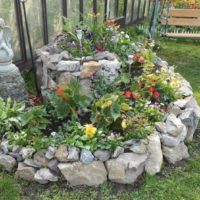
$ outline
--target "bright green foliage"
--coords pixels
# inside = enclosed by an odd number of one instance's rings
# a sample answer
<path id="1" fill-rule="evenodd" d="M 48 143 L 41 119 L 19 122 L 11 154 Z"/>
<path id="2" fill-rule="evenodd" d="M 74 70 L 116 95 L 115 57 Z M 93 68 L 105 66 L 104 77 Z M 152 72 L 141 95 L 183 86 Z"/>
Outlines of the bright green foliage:
<path id="1" fill-rule="evenodd" d="M 31 108 L 26 112 L 24 113 L 20 116 L 21 126 L 28 130 L 32 133 L 36 132 L 40 132 L 41 130 L 45 130 L 48 124 L 49 124 L 49 120 L 47 119 L 48 115 L 45 108 L 42 106 L 36 106 Z"/>
<path id="2" fill-rule="evenodd" d="M 123 114 L 129 111 L 130 113 L 133 109 L 129 104 L 128 102 L 122 94 L 112 93 L 110 94 L 105 95 L 97 101 L 94 105 L 92 109 L 92 115 L 91 119 L 93 123 L 97 125 L 97 127 L 109 128 L 110 127 L 115 127 L 119 125 L 120 126 L 122 119 L 122 114 Z"/>
<path id="3" fill-rule="evenodd" d="M 50 96 L 50 102 L 49 100 L 50 107 L 49 111 L 55 118 L 59 119 L 63 119 L 67 117 L 71 118 L 72 120 L 75 119 L 77 120 L 78 118 L 78 111 L 81 112 L 85 109 L 86 109 L 89 104 L 90 104 L 90 98 L 80 93 L 81 89 L 81 88 L 80 84 L 76 81 L 72 79 L 71 80 L 69 85 L 60 85 L 55 92 L 53 91 Z"/>
<path id="4" fill-rule="evenodd" d="M 23 112 L 25 108 L 25 104 L 24 103 L 20 103 L 14 102 L 10 99 L 12 98 L 8 98 L 6 102 L 4 102 L 0 97 L 0 133 L 5 131 L 8 130 L 13 130 L 18 127 L 20 126 L 20 120 L 19 115 Z"/>
<path id="5" fill-rule="evenodd" d="M 11 143 L 16 144 L 21 146 L 25 146 L 30 145 L 37 149 L 42 149 L 49 146 L 51 138 L 44 137 L 41 131 L 46 129 L 50 121 L 46 118 L 48 117 L 46 110 L 43 106 L 37 106 L 31 108 L 26 112 L 25 112 L 19 116 L 19 120 L 20 128 L 15 131 L 8 131 L 7 136 Z"/>

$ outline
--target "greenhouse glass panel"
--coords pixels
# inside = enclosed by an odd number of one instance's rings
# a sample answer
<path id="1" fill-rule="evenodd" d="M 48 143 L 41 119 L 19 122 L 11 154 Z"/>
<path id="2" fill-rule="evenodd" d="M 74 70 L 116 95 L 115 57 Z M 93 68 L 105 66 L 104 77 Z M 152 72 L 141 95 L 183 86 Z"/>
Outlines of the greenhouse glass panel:
<path id="1" fill-rule="evenodd" d="M 43 41 L 42 18 L 42 14 L 41 5 L 40 1 L 27 1 L 25 6 L 26 6 L 27 17 L 29 29 L 31 41 L 33 49 L 39 48 L 39 47 L 43 46 Z M 27 52 L 27 56 L 30 57 L 30 53 L 27 39 L 27 35 L 25 32 L 26 48 Z M 24 22 L 23 22 L 24 24 L 26 23 Z M 24 15 L 23 18 L 24 20 Z M 22 9 L 22 6 L 21 7 Z"/>
<path id="2" fill-rule="evenodd" d="M 144 9 L 145 0 L 141 0 L 139 12 L 139 16 L 140 20 L 142 17 L 143 19 Z"/>
<path id="3" fill-rule="evenodd" d="M 115 18 L 116 17 L 115 14 L 115 0 L 108 0 L 108 3 L 110 3 L 109 6 L 108 14 L 108 18 Z"/>
<path id="4" fill-rule="evenodd" d="M 78 22 L 80 18 L 80 13 L 79 9 L 80 3 L 79 5 L 79 0 L 67 0 L 67 13 L 68 19 L 69 17 L 72 23 L 74 22 Z"/>
<path id="5" fill-rule="evenodd" d="M 150 0 L 146 0 L 145 15 L 144 14 L 145 17 L 148 16 L 148 10 L 150 2 Z"/>
<path id="6" fill-rule="evenodd" d="M 84 0 L 83 3 L 83 13 L 85 17 L 88 13 L 93 13 L 93 0 Z"/>
<path id="7" fill-rule="evenodd" d="M 53 41 L 56 35 L 57 34 L 61 32 L 62 32 L 63 27 L 62 14 L 62 0 L 46 0 L 47 8 L 47 16 L 48 30 L 49 38 L 50 42 Z"/>
<path id="8" fill-rule="evenodd" d="M 12 47 L 14 51 L 14 61 L 22 60 L 21 59 L 21 53 L 19 41 L 19 35 L 17 25 L 16 17 L 15 6 L 15 2 L 12 0 L 0 0 L 0 17 L 1 17 L 5 20 L 6 26 L 7 24 L 10 28 L 12 33 Z"/>
<path id="9" fill-rule="evenodd" d="M 134 6 L 133 17 L 133 21 L 136 21 L 138 18 L 138 12 L 139 0 L 135 0 Z"/>
<path id="10" fill-rule="evenodd" d="M 124 16 L 124 0 L 119 0 L 118 13 L 118 17 L 120 17 Z"/>
<path id="11" fill-rule="evenodd" d="M 130 23 L 131 21 L 131 16 L 132 8 L 132 4 L 133 0 L 128 0 L 127 2 L 127 6 L 126 19 L 126 24 Z"/>
<path id="12" fill-rule="evenodd" d="M 101 22 L 104 20 L 104 14 L 105 16 L 104 10 L 105 12 L 105 0 L 97 0 L 97 13 L 100 13 L 100 16 L 98 17 L 98 21 Z"/>

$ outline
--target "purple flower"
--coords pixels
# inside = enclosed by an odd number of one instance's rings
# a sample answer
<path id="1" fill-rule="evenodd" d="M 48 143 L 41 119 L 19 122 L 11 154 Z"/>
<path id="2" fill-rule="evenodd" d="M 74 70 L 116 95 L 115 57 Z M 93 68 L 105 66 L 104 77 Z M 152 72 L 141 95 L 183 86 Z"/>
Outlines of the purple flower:
<path id="1" fill-rule="evenodd" d="M 88 29 L 86 28 L 88 27 L 86 27 L 81 30 L 85 33 L 86 33 Z"/>
<path id="2" fill-rule="evenodd" d="M 87 39 L 92 40 L 93 38 L 93 33 L 92 32 L 88 32 L 86 36 Z"/>
<path id="3" fill-rule="evenodd" d="M 74 48 L 72 47 L 77 47 L 77 43 L 74 41 L 71 42 L 71 47 Z"/>
<path id="4" fill-rule="evenodd" d="M 120 134 L 120 132 L 114 131 L 113 130 L 113 134 L 116 136 Z"/>

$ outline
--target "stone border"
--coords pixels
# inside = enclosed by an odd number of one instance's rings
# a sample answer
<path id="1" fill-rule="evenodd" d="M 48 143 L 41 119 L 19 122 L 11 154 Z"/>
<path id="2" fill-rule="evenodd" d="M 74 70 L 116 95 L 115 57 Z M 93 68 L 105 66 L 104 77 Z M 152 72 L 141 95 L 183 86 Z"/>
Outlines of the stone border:
<path id="1" fill-rule="evenodd" d="M 121 147 L 117 147 L 113 154 L 108 151 L 98 150 L 93 153 L 85 149 L 79 149 L 75 147 L 67 147 L 61 144 L 58 148 L 50 147 L 46 150 L 36 152 L 33 148 L 25 147 L 21 148 L 17 146 L 9 146 L 9 142 L 5 140 L 0 145 L 0 165 L 4 167 L 8 172 L 15 172 L 16 176 L 27 181 L 35 181 L 41 184 L 45 184 L 49 182 L 57 182 L 62 175 L 72 186 L 80 185 L 97 186 L 108 180 L 112 182 L 124 184 L 133 184 L 144 171 L 151 175 L 154 175 L 160 171 L 163 163 L 163 156 L 169 163 L 174 164 L 179 161 L 189 158 L 188 149 L 184 142 L 190 142 L 193 138 L 194 133 L 198 125 L 200 117 L 200 109 L 193 95 L 192 89 L 189 83 L 182 77 L 178 74 L 174 72 L 172 67 L 169 67 L 167 63 L 158 58 L 157 57 L 155 64 L 170 72 L 172 76 L 178 76 L 181 81 L 181 86 L 176 93 L 182 94 L 185 97 L 177 100 L 169 105 L 164 122 L 159 122 L 155 123 L 156 131 L 145 139 L 140 140 L 134 140 L 126 141 Z"/>

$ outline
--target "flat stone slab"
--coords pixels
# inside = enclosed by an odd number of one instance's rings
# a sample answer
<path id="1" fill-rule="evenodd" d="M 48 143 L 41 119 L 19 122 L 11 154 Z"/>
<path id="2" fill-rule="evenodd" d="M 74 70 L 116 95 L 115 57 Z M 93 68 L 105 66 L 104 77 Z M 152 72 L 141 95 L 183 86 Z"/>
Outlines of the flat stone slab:
<path id="1" fill-rule="evenodd" d="M 106 181 L 107 181 L 107 172 L 103 163 L 99 161 L 95 161 L 90 164 L 84 164 L 80 162 L 75 162 L 71 164 L 65 163 L 67 164 L 59 164 L 58 167 L 65 178 L 72 186 L 81 185 L 93 186 L 97 186 L 101 184 Z"/>

